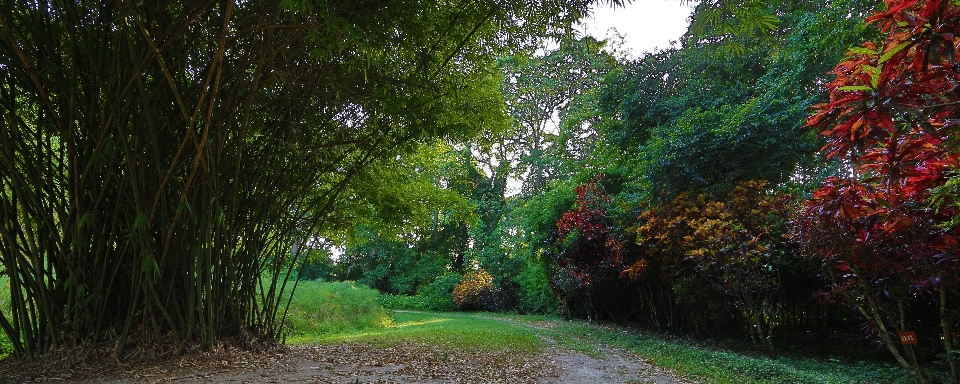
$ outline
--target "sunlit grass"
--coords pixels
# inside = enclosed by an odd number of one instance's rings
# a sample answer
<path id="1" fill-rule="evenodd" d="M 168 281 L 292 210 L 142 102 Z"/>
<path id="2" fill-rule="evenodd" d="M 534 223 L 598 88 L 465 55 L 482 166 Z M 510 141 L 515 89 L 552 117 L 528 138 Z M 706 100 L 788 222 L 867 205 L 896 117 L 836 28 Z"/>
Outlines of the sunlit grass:
<path id="1" fill-rule="evenodd" d="M 359 342 L 386 345 L 393 345 L 405 342 L 423 343 L 443 347 L 476 350 L 493 350 L 508 349 L 529 352 L 540 351 L 543 347 L 543 343 L 533 329 L 492 319 L 479 318 L 468 314 L 414 312 L 396 311 L 394 315 L 394 323 L 381 329 L 318 335 L 296 339 L 294 343 L 308 343 L 312 342 L 327 343 Z"/>

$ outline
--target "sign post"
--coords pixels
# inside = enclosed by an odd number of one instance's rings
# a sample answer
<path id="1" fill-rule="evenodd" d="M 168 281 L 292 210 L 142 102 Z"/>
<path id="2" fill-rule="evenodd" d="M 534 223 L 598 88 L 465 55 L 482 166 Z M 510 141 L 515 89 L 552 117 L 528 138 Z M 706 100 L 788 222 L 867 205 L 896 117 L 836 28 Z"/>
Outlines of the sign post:
<path id="1" fill-rule="evenodd" d="M 918 340 L 915 331 L 903 331 L 898 333 L 898 337 L 902 345 L 904 345 L 906 349 L 908 349 L 911 360 L 918 373 L 922 376 L 922 372 L 917 360 L 916 356 L 913 350 L 913 345 L 918 344 Z"/>
<path id="2" fill-rule="evenodd" d="M 900 341 L 903 345 L 910 345 L 917 344 L 918 342 L 916 334 L 914 331 L 905 331 L 901 332 L 898 332 L 898 334 Z"/>

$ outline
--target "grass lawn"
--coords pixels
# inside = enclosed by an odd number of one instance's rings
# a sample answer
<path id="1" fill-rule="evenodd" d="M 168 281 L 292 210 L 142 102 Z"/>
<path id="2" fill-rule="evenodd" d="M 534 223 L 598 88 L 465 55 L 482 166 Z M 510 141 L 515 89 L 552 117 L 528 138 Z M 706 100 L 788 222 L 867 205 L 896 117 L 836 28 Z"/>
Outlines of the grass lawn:
<path id="1" fill-rule="evenodd" d="M 398 311 L 394 314 L 394 321 L 382 328 L 327 334 L 318 334 L 289 339 L 291 343 L 300 344 L 316 342 L 323 343 L 360 342 L 390 345 L 406 342 L 416 342 L 467 350 L 492 350 L 509 349 L 521 352 L 536 352 L 542 350 L 544 344 L 538 336 L 536 329 L 463 313 L 438 313 Z"/>

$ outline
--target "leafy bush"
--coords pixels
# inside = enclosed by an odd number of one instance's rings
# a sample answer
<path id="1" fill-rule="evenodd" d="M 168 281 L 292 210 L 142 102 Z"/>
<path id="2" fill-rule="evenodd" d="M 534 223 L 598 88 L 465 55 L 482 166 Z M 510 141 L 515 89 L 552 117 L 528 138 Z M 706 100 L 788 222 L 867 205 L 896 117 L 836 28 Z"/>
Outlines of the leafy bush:
<path id="1" fill-rule="evenodd" d="M 456 305 L 453 300 L 452 294 L 455 288 L 464 276 L 454 273 L 448 273 L 439 277 L 435 280 L 418 291 L 418 296 L 423 298 L 426 309 L 442 311 L 451 311 L 456 309 Z"/>
<path id="2" fill-rule="evenodd" d="M 429 284 L 420 289 L 417 295 L 413 296 L 407 295 L 395 295 L 386 293 L 378 296 L 377 300 L 383 306 L 390 309 L 413 310 L 452 311 L 457 308 L 452 298 L 452 293 L 455 286 L 463 279 L 461 275 L 454 273 L 448 273 L 441 276 Z"/>
<path id="3" fill-rule="evenodd" d="M 393 310 L 426 310 L 426 301 L 422 296 L 398 295 L 383 293 L 377 297 L 377 302 L 385 308 Z"/>
<path id="4" fill-rule="evenodd" d="M 498 289 L 493 283 L 493 276 L 483 269 L 473 272 L 468 272 L 456 286 L 453 291 L 453 300 L 458 308 L 462 310 L 485 310 L 492 311 L 499 308 Z"/>
<path id="5" fill-rule="evenodd" d="M 393 322 L 390 314 L 376 300 L 378 294 L 375 290 L 349 282 L 300 281 L 292 301 L 285 323 L 290 329 L 290 335 L 296 338 L 355 330 L 377 329 Z"/>
<path id="6" fill-rule="evenodd" d="M 543 265 L 538 262 L 523 269 L 517 279 L 520 287 L 518 295 L 518 310 L 523 313 L 534 314 L 554 314 L 558 313 L 560 303 L 557 297 L 550 289 L 549 285 L 550 283 Z"/>
<path id="7" fill-rule="evenodd" d="M 669 209 L 651 209 L 641 214 L 641 221 L 636 230 L 638 240 L 653 249 L 624 270 L 626 275 L 637 280 L 645 279 L 651 259 L 666 256 L 672 260 L 662 263 L 674 267 L 662 270 L 674 276 L 691 273 L 724 297 L 724 305 L 737 308 L 748 327 L 752 340 L 756 345 L 764 344 L 773 350 L 772 331 L 781 321 L 780 309 L 786 306 L 780 292 L 781 267 L 789 256 L 782 250 L 783 216 L 779 215 L 782 197 L 768 192 L 765 180 L 740 182 L 722 201 L 703 193 L 693 197 L 682 193 L 671 203 Z M 674 290 L 680 294 L 690 294 L 679 289 L 674 284 Z M 700 300 L 702 295 L 698 293 L 690 297 Z M 675 252 L 660 252 L 659 249 L 671 249 Z"/>

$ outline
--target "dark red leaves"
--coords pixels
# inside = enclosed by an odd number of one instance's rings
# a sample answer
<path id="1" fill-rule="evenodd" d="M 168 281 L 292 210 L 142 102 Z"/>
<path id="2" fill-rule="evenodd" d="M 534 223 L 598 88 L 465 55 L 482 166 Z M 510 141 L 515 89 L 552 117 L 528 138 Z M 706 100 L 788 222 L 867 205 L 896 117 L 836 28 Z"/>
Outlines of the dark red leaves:
<path id="1" fill-rule="evenodd" d="M 612 229 L 609 225 L 606 208 L 612 201 L 599 185 L 599 181 L 603 179 L 603 175 L 599 175 L 592 180 L 576 188 L 577 200 L 577 209 L 564 213 L 557 224 L 559 242 L 564 246 L 559 263 L 578 284 L 586 286 L 591 284 L 601 276 L 614 275 L 622 268 L 622 243 L 611 234 Z"/>
<path id="2" fill-rule="evenodd" d="M 947 1 L 886 0 L 887 8 L 866 20 L 877 25 L 888 35 L 881 49 L 871 42 L 851 51 L 846 60 L 835 68 L 836 79 L 825 86 L 830 91 L 830 101 L 815 107 L 817 112 L 808 119 L 807 125 L 819 131 L 828 141 L 823 150 L 828 158 L 837 158 L 853 167 L 847 177 L 830 177 L 806 204 L 804 213 L 797 223 L 797 238 L 807 252 L 832 261 L 837 271 L 853 270 L 878 282 L 891 278 L 913 282 L 916 289 L 942 272 L 934 260 L 957 250 L 954 230 L 937 227 L 953 218 L 952 209 L 934 210 L 929 208 L 930 191 L 948 181 L 947 173 L 958 167 L 956 150 L 947 143 L 958 112 L 960 75 L 952 64 L 956 62 L 955 36 L 960 27 L 960 8 Z"/>

